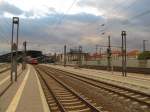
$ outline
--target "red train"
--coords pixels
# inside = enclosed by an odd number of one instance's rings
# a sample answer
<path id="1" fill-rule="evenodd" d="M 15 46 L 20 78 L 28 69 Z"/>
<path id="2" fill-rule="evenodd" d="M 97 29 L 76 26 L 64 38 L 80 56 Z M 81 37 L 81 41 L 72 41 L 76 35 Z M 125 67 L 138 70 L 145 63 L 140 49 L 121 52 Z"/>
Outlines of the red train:
<path id="1" fill-rule="evenodd" d="M 38 64 L 38 60 L 34 58 L 32 58 L 29 62 L 30 64 L 37 65 Z"/>

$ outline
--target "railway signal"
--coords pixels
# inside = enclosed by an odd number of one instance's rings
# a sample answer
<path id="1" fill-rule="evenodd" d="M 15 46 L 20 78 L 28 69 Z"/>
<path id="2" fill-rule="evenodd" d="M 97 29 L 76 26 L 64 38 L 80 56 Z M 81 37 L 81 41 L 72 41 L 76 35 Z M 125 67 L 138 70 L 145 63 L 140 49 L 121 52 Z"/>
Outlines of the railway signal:
<path id="1" fill-rule="evenodd" d="M 11 48 L 11 79 L 12 83 L 15 77 L 15 81 L 17 81 L 17 66 L 18 62 L 17 64 L 18 50 L 18 39 L 19 25 L 19 18 L 17 17 L 13 17 L 12 22 L 12 33 Z M 17 29 L 16 33 L 17 33 L 16 39 L 14 39 L 14 28 L 16 24 Z"/>

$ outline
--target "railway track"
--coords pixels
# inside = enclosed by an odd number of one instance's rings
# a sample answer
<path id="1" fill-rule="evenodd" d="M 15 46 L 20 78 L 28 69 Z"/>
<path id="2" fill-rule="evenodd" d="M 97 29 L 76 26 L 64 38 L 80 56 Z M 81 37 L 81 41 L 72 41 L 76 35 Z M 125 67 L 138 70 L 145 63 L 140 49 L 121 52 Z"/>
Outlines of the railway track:
<path id="1" fill-rule="evenodd" d="M 6 92 L 13 84 L 13 82 L 9 82 L 8 80 L 8 84 L 0 93 L 0 97 L 2 97 Z M 22 70 L 18 75 L 17 78 L 19 78 L 23 72 Z"/>
<path id="2" fill-rule="evenodd" d="M 3 73 L 9 70 L 10 68 L 8 64 L 1 64 L 0 67 L 2 70 L 0 70 L 0 73 Z M 6 69 L 3 69 L 4 68 Z"/>
<path id="3" fill-rule="evenodd" d="M 3 73 L 9 70 L 10 70 L 10 68 L 6 68 L 6 69 L 0 71 L 0 73 Z"/>
<path id="4" fill-rule="evenodd" d="M 124 97 L 131 100 L 131 101 L 138 102 L 141 106 L 150 108 L 150 95 L 148 94 L 143 93 L 138 91 L 127 88 L 121 87 L 117 85 L 115 85 L 108 83 L 104 82 L 89 78 L 79 75 L 64 71 L 48 67 L 44 66 L 45 67 L 41 66 L 44 69 L 46 69 L 53 74 L 60 74 L 62 76 L 66 76 L 76 79 L 85 83 L 93 86 L 104 90 L 111 94 L 116 94 L 120 96 Z"/>
<path id="5" fill-rule="evenodd" d="M 71 88 L 67 85 L 55 77 L 48 71 L 39 67 L 36 69 L 38 73 L 39 78 L 44 92 L 50 109 L 51 111 L 52 112 L 104 112 L 102 111 L 101 111 L 101 107 L 96 106 L 96 104 L 86 97 L 78 93 Z"/>
<path id="6" fill-rule="evenodd" d="M 10 82 L 4 89 L 0 94 L 0 97 L 2 97 L 5 93 L 12 85 L 13 83 Z"/>

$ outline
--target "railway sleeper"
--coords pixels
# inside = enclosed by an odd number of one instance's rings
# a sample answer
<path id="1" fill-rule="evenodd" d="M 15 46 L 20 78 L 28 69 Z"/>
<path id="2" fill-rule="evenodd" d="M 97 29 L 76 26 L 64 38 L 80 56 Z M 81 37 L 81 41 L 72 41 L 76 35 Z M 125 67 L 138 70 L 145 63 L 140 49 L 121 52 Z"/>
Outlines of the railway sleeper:
<path id="1" fill-rule="evenodd" d="M 150 104 L 150 99 L 146 100 L 144 101 Z"/>
<path id="2" fill-rule="evenodd" d="M 57 106 L 57 104 L 55 103 L 51 103 L 49 104 L 52 108 L 52 106 Z"/>
<path id="3" fill-rule="evenodd" d="M 55 106 L 52 106 L 50 107 L 51 111 L 55 111 L 53 112 L 59 111 L 59 108 Z"/>
<path id="4" fill-rule="evenodd" d="M 61 102 L 67 102 L 67 103 L 75 101 L 80 101 L 77 99 L 61 99 Z"/>
<path id="5" fill-rule="evenodd" d="M 48 100 L 48 102 L 47 100 L 48 104 L 55 103 L 55 101 L 53 100 Z"/>
<path id="6" fill-rule="evenodd" d="M 147 97 L 140 97 L 137 99 L 141 100 L 145 100 L 149 98 Z"/>
<path id="7" fill-rule="evenodd" d="M 76 110 L 70 110 L 67 112 L 92 112 L 90 108 L 84 108 L 86 109 Z"/>
<path id="8" fill-rule="evenodd" d="M 69 92 L 60 92 L 58 93 L 56 94 L 58 95 L 73 95 Z"/>
<path id="9" fill-rule="evenodd" d="M 61 99 L 75 99 L 77 97 L 75 96 L 71 95 L 73 96 L 63 96 L 65 97 L 61 96 L 57 96 Z"/>
<path id="10" fill-rule="evenodd" d="M 63 94 L 59 93 L 61 94 L 57 93 L 55 94 L 59 96 L 65 97 L 74 96 L 71 94 L 67 94 L 69 93 Z"/>
<path id="11" fill-rule="evenodd" d="M 84 104 L 79 104 L 81 105 L 76 105 L 72 106 L 70 105 L 64 107 L 68 110 L 80 110 L 88 107 Z"/>
<path id="12" fill-rule="evenodd" d="M 132 96 L 131 97 L 137 98 L 141 97 L 141 95 L 134 95 Z"/>
<path id="13" fill-rule="evenodd" d="M 63 102 L 63 104 L 67 106 L 68 105 L 78 105 L 82 104 L 82 101 L 75 101 L 73 102 L 68 102 L 70 103 L 66 102 Z"/>
<path id="14" fill-rule="evenodd" d="M 53 98 L 48 96 L 47 99 L 48 100 L 53 100 Z"/>

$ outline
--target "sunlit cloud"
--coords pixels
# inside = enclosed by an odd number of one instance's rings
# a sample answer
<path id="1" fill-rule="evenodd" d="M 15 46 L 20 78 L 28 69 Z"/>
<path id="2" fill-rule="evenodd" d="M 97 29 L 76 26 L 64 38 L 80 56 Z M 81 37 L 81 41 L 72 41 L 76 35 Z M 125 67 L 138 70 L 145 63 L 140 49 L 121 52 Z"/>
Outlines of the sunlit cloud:
<path id="1" fill-rule="evenodd" d="M 45 51 L 60 51 L 64 44 L 75 45 L 82 45 L 85 47 L 91 46 L 97 44 L 106 44 L 108 35 L 111 35 L 111 42 L 114 44 L 120 45 L 121 40 L 121 31 L 126 29 L 127 33 L 128 48 L 141 48 L 140 44 L 143 39 L 150 40 L 149 35 L 150 23 L 149 21 L 150 15 L 146 14 L 136 18 L 136 15 L 141 15 L 139 14 L 149 9 L 150 0 L 114 0 L 110 1 L 102 0 L 77 0 L 75 4 L 70 8 L 70 7 L 74 0 L 64 0 L 66 1 L 60 0 L 0 0 L 0 28 L 2 29 L 0 32 L 0 36 L 4 38 L 0 38 L 0 40 L 4 40 L 4 39 L 7 34 L 7 37 L 11 37 L 11 20 L 14 15 L 20 17 L 20 31 L 19 33 L 20 41 L 26 40 L 29 42 L 39 42 L 39 48 L 37 45 L 29 44 L 30 48 L 45 49 Z M 100 25 L 105 23 L 104 27 Z M 105 35 L 101 36 L 104 31 Z"/>

